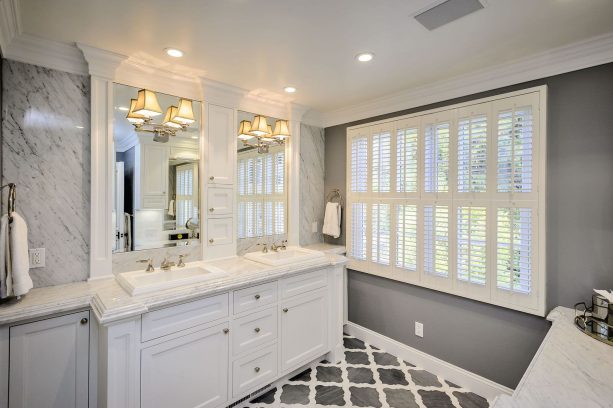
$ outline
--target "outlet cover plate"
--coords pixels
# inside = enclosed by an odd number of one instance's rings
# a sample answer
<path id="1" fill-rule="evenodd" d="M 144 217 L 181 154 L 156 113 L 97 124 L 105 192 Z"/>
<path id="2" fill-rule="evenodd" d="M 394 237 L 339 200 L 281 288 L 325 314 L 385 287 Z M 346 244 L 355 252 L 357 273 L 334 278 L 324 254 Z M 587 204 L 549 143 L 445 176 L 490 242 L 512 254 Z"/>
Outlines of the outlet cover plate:
<path id="1" fill-rule="evenodd" d="M 423 323 L 415 321 L 415 335 L 423 338 Z"/>
<path id="2" fill-rule="evenodd" d="M 29 249 L 29 260 L 30 268 L 36 268 L 45 267 L 45 248 L 37 248 L 33 249 Z"/>

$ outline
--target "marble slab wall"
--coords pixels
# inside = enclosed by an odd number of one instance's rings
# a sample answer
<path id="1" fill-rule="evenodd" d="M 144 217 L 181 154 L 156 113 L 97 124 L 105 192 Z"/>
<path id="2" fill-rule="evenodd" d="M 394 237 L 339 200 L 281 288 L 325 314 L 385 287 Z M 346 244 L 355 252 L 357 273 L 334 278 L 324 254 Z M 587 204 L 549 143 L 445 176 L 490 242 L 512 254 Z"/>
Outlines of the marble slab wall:
<path id="1" fill-rule="evenodd" d="M 4 59 L 2 66 L 2 184 L 13 182 L 17 184 L 17 211 L 25 218 L 29 229 L 28 238 L 30 248 L 46 248 L 46 266 L 29 270 L 35 287 L 55 285 L 88 279 L 89 269 L 90 202 L 90 85 L 89 77 L 62 72 Z M 6 211 L 6 191 L 2 198 L 2 211 Z"/>
<path id="2" fill-rule="evenodd" d="M 301 124 L 300 143 L 300 224 L 299 239 L 300 245 L 308 245 L 323 242 L 323 238 L 322 229 L 325 209 L 324 180 L 325 169 L 324 162 L 324 149 L 325 141 L 323 128 Z M 317 222 L 317 232 L 312 232 L 313 222 Z"/>

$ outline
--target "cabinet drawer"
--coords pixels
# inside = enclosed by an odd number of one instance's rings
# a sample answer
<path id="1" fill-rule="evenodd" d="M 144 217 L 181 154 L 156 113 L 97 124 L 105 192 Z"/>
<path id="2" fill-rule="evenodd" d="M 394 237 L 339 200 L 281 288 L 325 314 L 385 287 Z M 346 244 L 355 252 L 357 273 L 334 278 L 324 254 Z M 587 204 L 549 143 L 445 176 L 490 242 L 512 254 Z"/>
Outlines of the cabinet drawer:
<path id="1" fill-rule="evenodd" d="M 280 280 L 279 287 L 280 292 L 283 299 L 304 293 L 316 289 L 323 287 L 327 285 L 327 274 L 325 269 L 317 271 L 299 275 Z"/>
<path id="2" fill-rule="evenodd" d="M 249 391 L 266 384 L 275 378 L 277 374 L 277 348 L 276 344 L 257 352 L 235 361 L 233 365 L 233 396 L 237 397 L 244 394 Z"/>
<path id="3" fill-rule="evenodd" d="M 144 195 L 143 198 L 142 208 L 147 209 L 167 209 L 167 199 L 166 195 Z"/>
<path id="4" fill-rule="evenodd" d="M 250 310 L 275 303 L 277 300 L 277 282 L 271 282 L 269 283 L 263 284 L 235 291 L 233 295 L 234 314 L 238 314 Z"/>
<path id="5" fill-rule="evenodd" d="M 207 221 L 208 246 L 231 244 L 233 241 L 233 218 L 225 218 L 213 219 L 209 218 Z"/>
<path id="6" fill-rule="evenodd" d="M 225 317 L 229 315 L 228 294 L 222 294 L 216 296 L 196 301 L 186 303 L 147 313 L 142 316 L 142 342 L 148 341 L 157 338 Z"/>
<path id="7" fill-rule="evenodd" d="M 207 192 L 208 214 L 212 217 L 224 215 L 226 216 L 232 214 L 233 208 L 233 189 L 229 188 L 210 187 Z"/>
<path id="8" fill-rule="evenodd" d="M 232 329 L 233 354 L 238 355 L 244 353 L 257 347 L 273 341 L 277 338 L 277 317 L 276 308 L 271 308 L 259 312 L 248 315 L 234 321 Z"/>

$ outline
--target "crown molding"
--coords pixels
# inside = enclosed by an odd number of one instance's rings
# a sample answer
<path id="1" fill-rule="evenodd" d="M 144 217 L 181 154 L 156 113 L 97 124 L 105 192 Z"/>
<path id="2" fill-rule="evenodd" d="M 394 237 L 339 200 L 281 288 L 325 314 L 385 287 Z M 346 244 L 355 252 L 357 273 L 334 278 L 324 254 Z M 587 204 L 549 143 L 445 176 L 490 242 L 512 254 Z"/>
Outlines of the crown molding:
<path id="1" fill-rule="evenodd" d="M 77 43 L 76 46 L 81 50 L 88 65 L 88 72 L 90 75 L 100 77 L 109 80 L 113 80 L 115 76 L 115 73 L 120 64 L 129 57 L 123 55 L 93 47 L 81 43 Z"/>
<path id="2" fill-rule="evenodd" d="M 342 124 L 439 102 L 498 88 L 578 70 L 607 63 L 613 62 L 613 33 L 602 35 L 503 64 L 478 70 L 464 75 L 422 86 L 412 88 L 355 105 L 322 113 L 322 124 L 326 127 Z"/>

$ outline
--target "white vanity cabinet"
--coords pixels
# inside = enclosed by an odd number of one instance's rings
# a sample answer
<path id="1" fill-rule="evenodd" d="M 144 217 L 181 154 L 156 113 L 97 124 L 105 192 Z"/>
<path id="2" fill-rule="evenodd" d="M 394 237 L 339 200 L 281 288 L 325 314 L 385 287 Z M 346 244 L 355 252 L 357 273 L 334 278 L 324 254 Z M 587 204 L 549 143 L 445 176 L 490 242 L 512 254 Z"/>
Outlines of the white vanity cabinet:
<path id="1" fill-rule="evenodd" d="M 144 142 L 137 145 L 135 151 L 135 164 L 134 169 L 135 173 L 135 208 L 142 209 L 166 209 L 168 204 L 168 164 L 170 149 L 168 146 L 161 144 Z"/>
<path id="2" fill-rule="evenodd" d="M 3 329 L 8 335 L 9 357 L 9 364 L 1 368 L 8 371 L 8 401 L 2 396 L 0 407 L 17 408 L 88 408 L 89 372 L 89 311 L 85 311 L 9 327 Z"/>
<path id="3" fill-rule="evenodd" d="M 216 105 L 208 104 L 208 141 L 207 145 L 208 151 L 206 162 L 208 181 L 209 184 L 231 185 L 235 183 L 235 168 L 236 140 L 234 128 L 234 109 Z"/>

